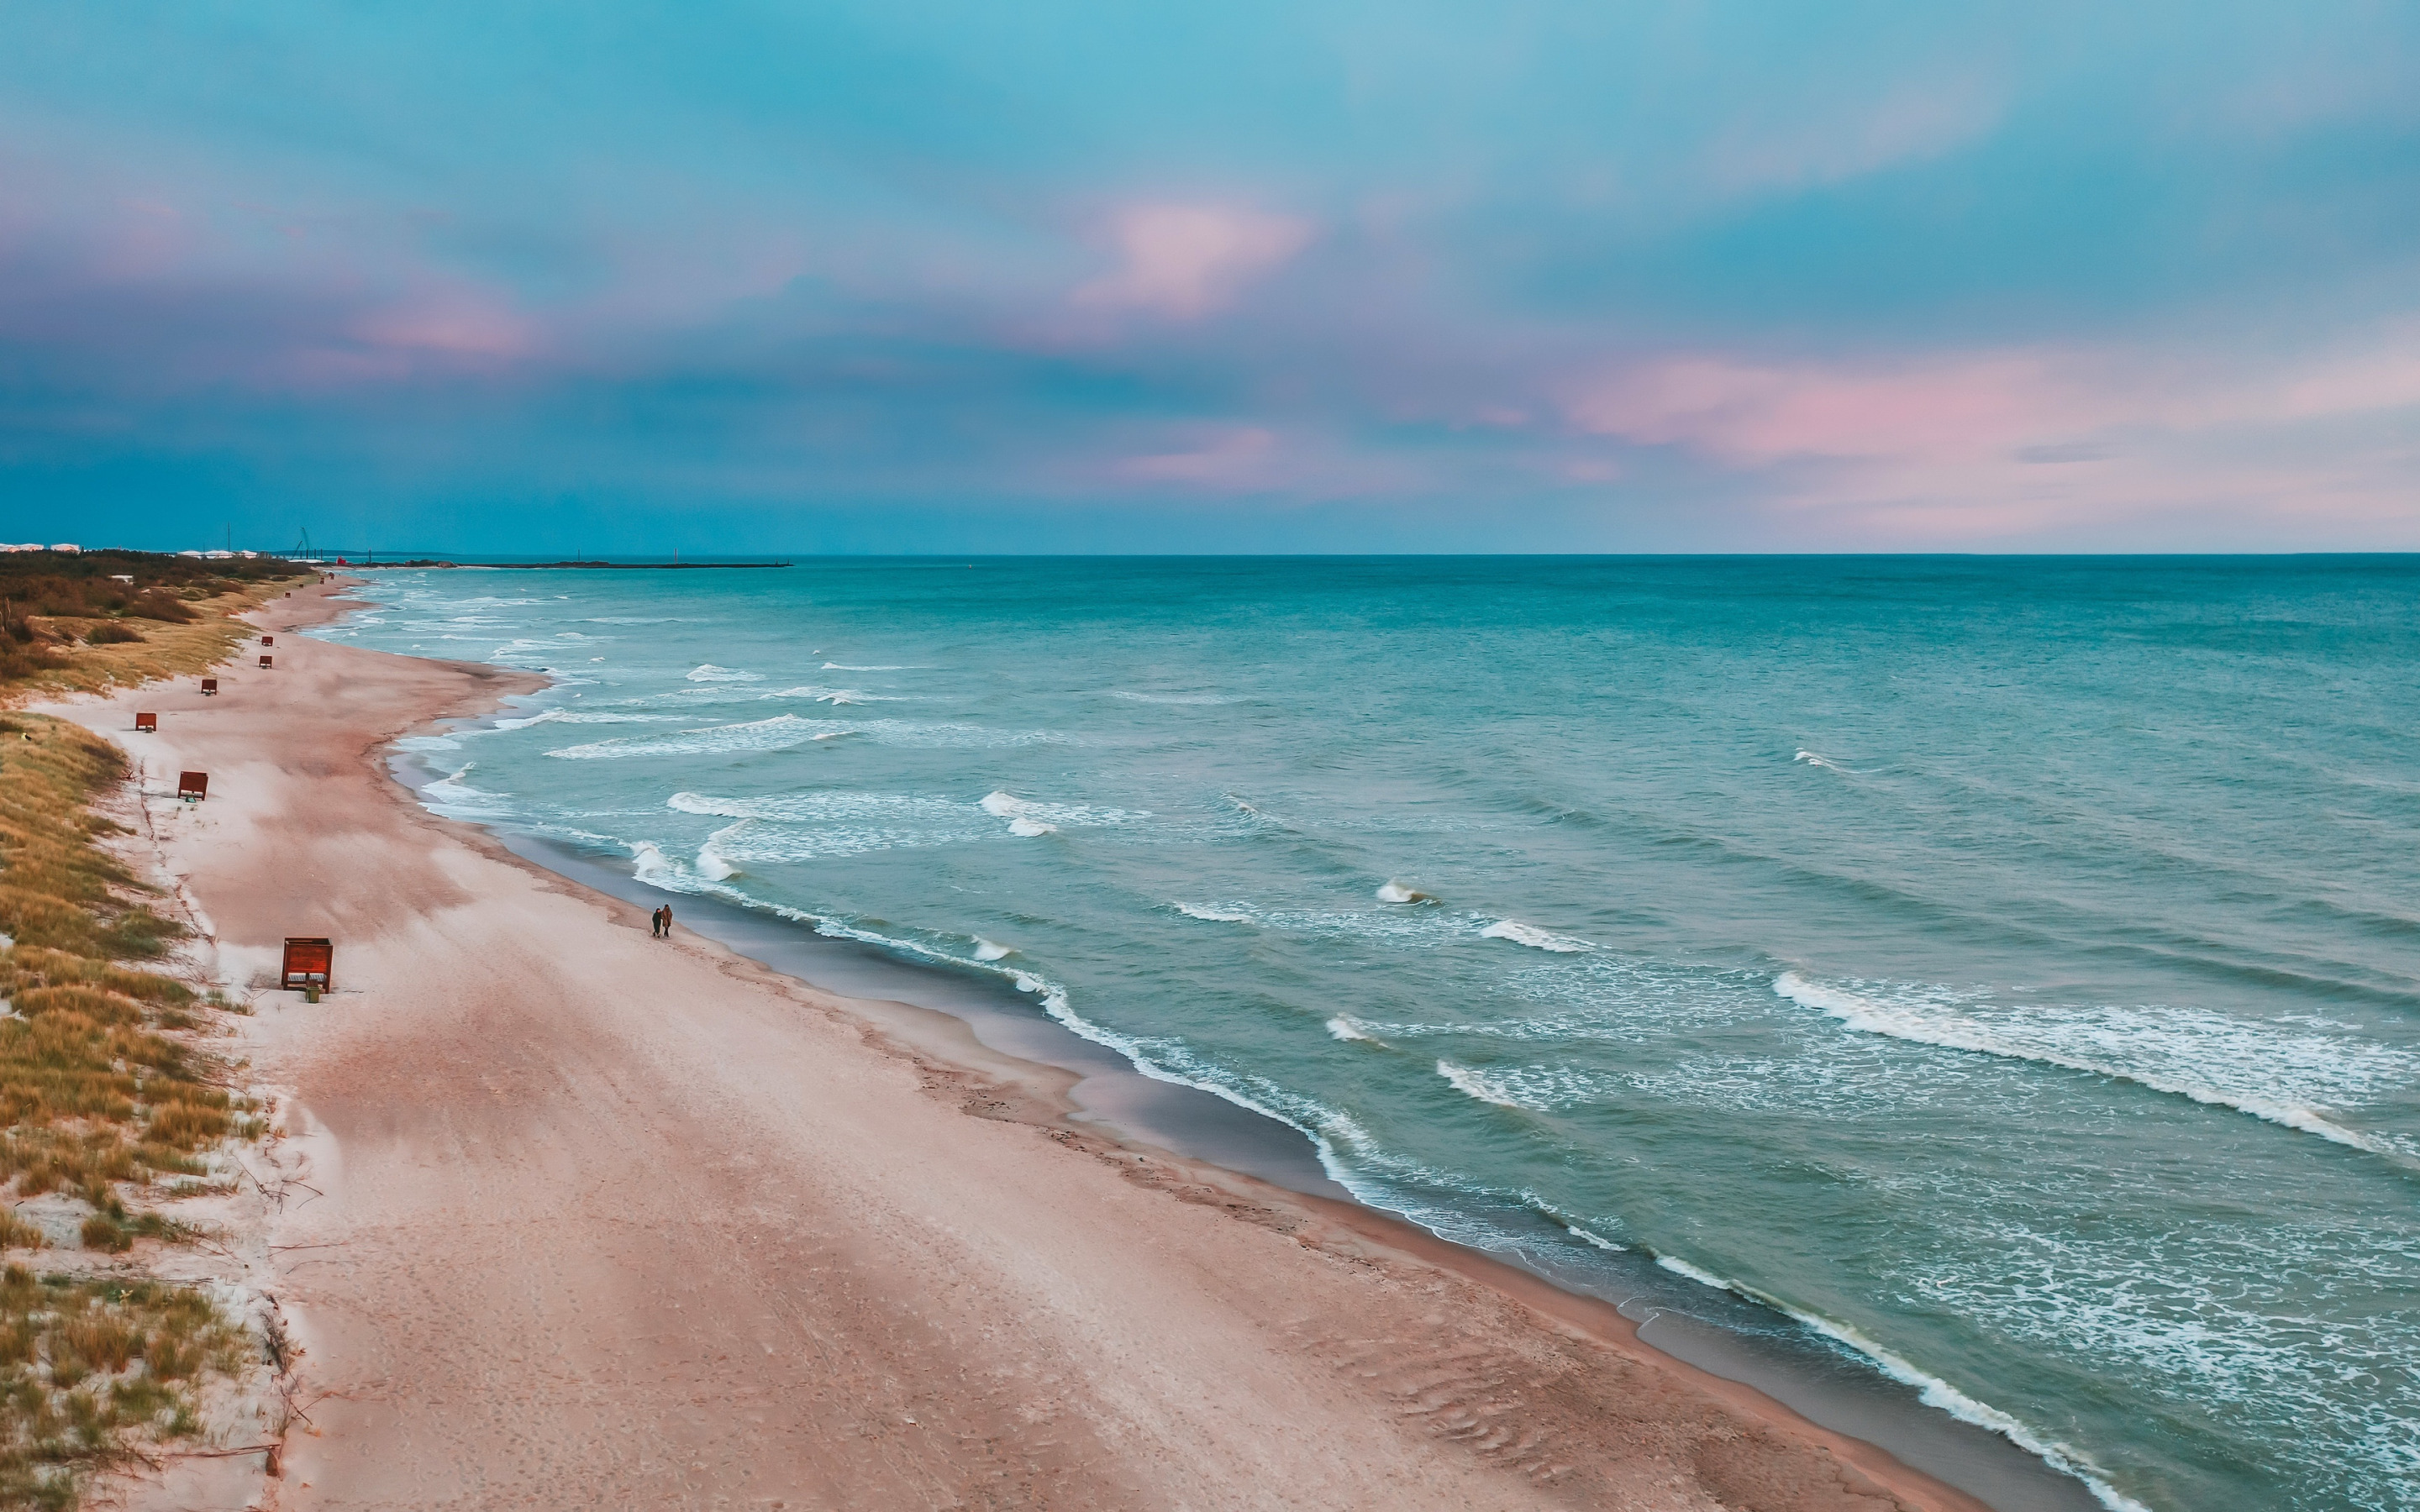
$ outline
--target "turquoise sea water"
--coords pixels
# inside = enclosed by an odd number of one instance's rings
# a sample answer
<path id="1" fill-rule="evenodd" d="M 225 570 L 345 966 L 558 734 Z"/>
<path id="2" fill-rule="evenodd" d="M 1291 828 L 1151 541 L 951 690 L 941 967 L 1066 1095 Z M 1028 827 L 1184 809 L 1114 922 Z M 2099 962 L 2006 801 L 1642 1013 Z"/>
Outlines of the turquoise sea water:
<path id="1" fill-rule="evenodd" d="M 756 572 L 391 571 L 364 593 L 380 606 L 324 634 L 375 647 L 551 671 L 557 686 L 491 729 L 412 742 L 451 777 L 427 795 L 442 810 L 618 857 L 660 887 L 718 892 L 1017 982 L 1035 1004 L 1160 1072 L 1215 1088 L 1296 1124 L 1356 1194 L 1479 1242 L 1517 1214 L 1587 1255 L 1609 1245 L 1775 1304 L 1812 1332 L 2072 1471 L 2116 1508 L 2387 1508 L 2420 1499 L 2420 560 L 1056 560 L 824 561 Z"/>

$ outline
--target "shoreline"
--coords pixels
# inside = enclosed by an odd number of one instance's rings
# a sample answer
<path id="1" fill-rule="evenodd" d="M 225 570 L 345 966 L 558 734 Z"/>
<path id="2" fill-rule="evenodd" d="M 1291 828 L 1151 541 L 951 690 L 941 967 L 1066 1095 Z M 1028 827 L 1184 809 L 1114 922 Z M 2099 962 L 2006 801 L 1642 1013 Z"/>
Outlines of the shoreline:
<path id="1" fill-rule="evenodd" d="M 318 745 L 343 750 L 354 770 L 315 772 L 311 762 L 273 764 L 324 802 L 342 784 L 354 820 L 379 819 L 367 827 L 378 845 L 427 850 L 419 876 L 368 875 L 358 836 L 308 825 L 310 860 L 325 864 L 296 868 L 290 846 L 267 871 L 232 854 L 226 842 L 190 844 L 166 859 L 194 863 L 183 873 L 229 937 L 218 941 L 238 970 L 254 951 L 268 949 L 264 913 L 223 890 L 230 875 L 261 880 L 286 872 L 278 901 L 289 913 L 307 896 L 322 910 L 351 915 L 369 942 L 398 932 L 396 918 L 374 906 L 363 913 L 348 891 L 369 894 L 369 901 L 416 903 L 422 915 L 443 913 L 458 927 L 468 927 L 483 906 L 490 915 L 520 908 L 559 932 L 552 942 L 712 992 L 710 1014 L 694 1010 L 682 1021 L 702 1035 L 752 1037 L 793 1066 L 836 1066 L 850 1041 L 877 1066 L 851 1064 L 840 1080 L 868 1106 L 880 1104 L 887 1121 L 923 1126 L 938 1139 L 909 1149 L 910 1165 L 935 1182 L 955 1177 L 962 1200 L 973 1205 L 985 1192 L 965 1180 L 980 1160 L 995 1176 L 1013 1168 L 1021 1183 L 1050 1187 L 1063 1212 L 1084 1234 L 1073 1249 L 1030 1230 L 1017 1209 L 988 1211 L 993 1226 L 1049 1250 L 1060 1266 L 1100 1261 L 1102 1248 L 1121 1248 L 1128 1260 L 1138 1243 L 1166 1269 L 1190 1275 L 1141 1274 L 1127 1287 L 1184 1317 L 1156 1319 L 1151 1307 L 1128 1308 L 1118 1326 L 1140 1337 L 1183 1333 L 1195 1352 L 1233 1333 L 1239 1319 L 1250 1319 L 1262 1295 L 1238 1293 L 1168 1250 L 1171 1226 L 1185 1228 L 1191 1245 L 1247 1252 L 1229 1257 L 1264 1286 L 1286 1288 L 1296 1308 L 1311 1308 L 1280 1329 L 1273 1350 L 1234 1364 L 1270 1391 L 1235 1397 L 1233 1381 L 1214 1372 L 1175 1382 L 1185 1388 L 1157 1405 L 1162 1453 L 1140 1460 L 1096 1437 L 1093 1455 L 1071 1452 L 1046 1465 L 1029 1460 L 1023 1484 L 1041 1490 L 1040 1477 L 1064 1491 L 1108 1489 L 1108 1465 L 1131 1475 L 1146 1464 L 1177 1479 L 1160 1483 L 1162 1492 L 1184 1488 L 1206 1497 L 1205 1504 L 1265 1504 L 1280 1483 L 1299 1504 L 1560 1504 L 1587 1486 L 1593 1493 L 1640 1497 L 1638 1504 L 1704 1505 L 1699 1497 L 1761 1506 L 1880 1506 L 1885 1504 L 1967 1510 L 1983 1504 L 1880 1449 L 1818 1426 L 1763 1393 L 1699 1368 L 1641 1338 L 1639 1324 L 1610 1303 L 1573 1292 L 1529 1272 L 1449 1242 L 1380 1210 L 1318 1193 L 1301 1193 L 1184 1154 L 1171 1156 L 1109 1140 L 1072 1094 L 1084 1077 L 1065 1068 L 985 1044 L 978 1028 L 939 1010 L 845 998 L 721 946 L 685 942 L 668 950 L 613 937 L 625 927 L 636 937 L 640 908 L 518 853 L 502 838 L 464 822 L 437 817 L 377 768 L 387 743 L 396 736 L 483 704 L 491 708 L 535 679 L 460 663 L 429 662 L 309 640 L 297 672 L 322 662 L 358 706 L 338 717 L 318 713 Z M 359 1016 L 290 1007 L 270 1012 L 260 1050 L 274 1075 L 294 1085 L 302 1106 L 329 1132 L 319 1135 L 336 1212 L 296 1219 L 304 1237 L 334 1216 L 340 1228 L 389 1197 L 374 1176 L 459 1211 L 466 1198 L 485 1217 L 505 1222 L 513 1211 L 495 1206 L 499 1194 L 529 1196 L 527 1177 L 508 1157 L 502 1172 L 479 1172 L 458 1166 L 497 1157 L 478 1137 L 450 1149 L 409 1137 L 414 1125 L 440 1110 L 450 1134 L 507 1109 L 488 1109 L 455 1083 L 479 1076 L 480 1054 L 412 1057 L 428 1030 L 464 1030 L 462 1003 L 434 1011 L 407 999 L 466 976 L 485 990 L 473 1015 L 480 1030 L 496 1030 L 487 1017 L 503 1018 L 526 1007 L 476 958 L 454 960 L 448 932 L 407 919 L 411 949 L 366 951 L 371 963 L 365 973 L 355 975 L 355 933 L 349 930 L 343 969 L 349 981 L 371 980 L 384 1018 L 369 1026 Z M 382 1432 L 393 1448 L 397 1417 L 411 1418 L 413 1394 L 431 1383 L 403 1368 L 406 1357 L 372 1347 L 380 1331 L 412 1335 L 421 1320 L 395 1313 L 396 1290 L 346 1260 L 306 1262 L 347 1272 L 316 1306 L 308 1291 L 331 1285 L 326 1272 L 302 1284 L 305 1324 L 322 1356 L 323 1381 L 343 1376 L 373 1355 L 390 1366 L 386 1409 L 364 1412 L 325 1411 L 337 1421 L 317 1430 L 334 1443 L 304 1446 L 289 1457 L 289 1483 L 261 1505 L 365 1504 L 357 1493 L 341 1497 L 333 1483 L 367 1474 L 373 1484 L 395 1478 L 362 1457 L 376 1455 Z M 511 1032 L 527 1036 L 536 1054 L 521 1068 L 540 1094 L 566 1046 L 554 1041 L 565 1034 L 608 1089 L 629 1080 L 611 1052 L 641 1050 L 679 1062 L 688 1075 L 720 1078 L 711 1089 L 728 1103 L 740 1067 L 698 1057 L 649 1021 L 647 1002 L 606 1029 L 589 1028 L 622 1001 L 604 982 L 566 983 L 555 994 L 559 1012 L 520 1011 Z M 1357 1375 L 1384 1379 L 1401 1365 L 1387 1349 L 1368 1353 L 1369 1333 L 1406 1327 L 1394 1340 L 1398 1350 L 1459 1329 L 1462 1348 L 1507 1352 L 1536 1365 L 1541 1352 L 1557 1357 L 1552 1377 L 1568 1390 L 1504 1408 L 1505 1377 L 1480 1373 L 1484 1389 L 1445 1391 L 1446 1400 L 1416 1411 L 1417 1429 L 1407 1430 L 1387 1388 L 1356 1390 L 1350 1375 L 1318 1367 L 1341 1351 L 1356 1358 Z M 492 1311 L 535 1345 L 568 1346 L 551 1331 L 561 1322 L 548 1308 L 530 1309 L 514 1298 L 489 1299 Z M 329 603 L 326 590 L 266 607 L 278 632 L 319 623 L 355 606 Z M 235 702 L 206 708 L 147 689 L 145 698 L 179 717 L 177 732 L 240 723 Z M 881 1482 L 892 1457 L 825 1470 L 828 1489 L 865 1494 Z M 960 1257 L 970 1268 L 985 1269 L 996 1303 L 1032 1282 L 999 1260 L 996 1244 Z M 1062 1323 L 1063 1309 L 1002 1313 L 996 1306 L 977 1332 L 998 1346 L 1002 1315 L 1037 1335 Z M 1153 1346 L 1110 1377 L 1122 1389 L 1170 1375 L 1171 1356 Z M 263 722 L 290 729 L 302 720 L 290 702 L 303 678 L 248 679 L 245 693 L 256 688 L 287 704 Z M 565 1291 L 576 1314 L 579 1301 L 614 1302 L 625 1276 L 592 1273 Z M 944 1313 L 954 1299 L 937 1296 L 932 1282 L 947 1276 L 949 1288 L 968 1284 L 947 1266 L 906 1294 L 908 1313 L 938 1306 Z M 637 1424 L 655 1422 L 648 1410 L 664 1404 L 629 1384 L 615 1401 L 619 1416 Z M 730 1108 L 716 1110 L 744 1132 L 800 1109 Z M 1407 1293 L 1454 1296 L 1444 1313 L 1415 1302 L 1416 1316 L 1387 1314 Z M 1430 1383 L 1411 1394 L 1419 1404 L 1438 1395 L 1439 1356 L 1420 1350 L 1424 1367 L 1418 1374 Z M 1124 1211 L 1106 1227 L 1086 1203 L 1132 1208 L 1133 1187 L 1144 1189 L 1148 1211 Z M 512 1426 L 514 1442 L 546 1438 L 548 1412 L 535 1411 L 534 1420 Z M 1599 1442 L 1617 1427 L 1652 1446 L 1622 1455 Z M 590 1100 L 550 1102 L 566 1120 L 601 1116 Z M 1294 1397 L 1295 1410 L 1279 1419 L 1249 1412 L 1272 1395 Z M 633 1216 L 613 1203 L 578 1215 L 591 1221 L 628 1225 Z M 1218 1396 L 1226 1421 L 1215 1424 L 1191 1409 L 1192 1397 Z M 1120 1504 L 1121 1495 L 1044 1497 L 1049 1504 Z M 871 1189 L 876 1204 L 913 1205 L 895 1182 Z M 901 1149 L 863 1145 L 861 1153 L 897 1170 Z M 571 973 L 571 958 L 539 952 L 540 972 Z M 874 1083 L 899 1085 L 901 1068 L 912 1069 L 911 1103 Z M 679 1319 L 671 1333 L 652 1340 L 658 1350 L 690 1344 Z M 1036 1363 L 1084 1378 L 1080 1355 Z M 573 1443 L 536 1445 L 549 1453 L 602 1447 L 591 1436 Z M 441 1110 L 413 1106 L 402 1075 L 415 1093 L 439 1103 L 464 1103 Z M 820 1125 L 825 1141 L 865 1131 L 827 1121 Z M 819 1033 L 828 1041 L 803 1062 L 798 1041 Z M 1323 1388 L 1302 1396 L 1297 1377 L 1311 1366 Z M 280 815 L 239 815 L 253 829 L 270 828 Z M 1011 1339 L 1002 1347 L 1031 1352 L 1050 1339 Z M 482 943 L 504 952 L 513 942 L 509 934 L 484 934 Z M 1010 1131 L 1040 1129 L 1047 1141 L 1039 1149 Z M 1086 1413 L 1062 1424 L 1050 1448 L 1062 1444 Z M 437 1488 L 419 1479 L 419 1504 L 451 1504 L 427 1497 Z M 990 1436 L 993 1451 L 1032 1432 Z M 453 1429 L 475 1442 L 502 1429 Z M 495 1098 L 510 1100 L 490 1077 L 478 1084 Z M 581 1165 L 577 1149 L 555 1149 L 556 1160 Z M 229 732 L 256 748 L 261 730 Z M 676 1122 L 687 1109 L 666 1104 L 660 1118 Z M 745 1452 L 723 1467 L 754 1471 Z M 1104 1400 L 1093 1404 L 1102 1418 L 1121 1415 Z M 1259 1318 L 1250 1334 L 1266 1335 L 1273 1319 Z M 89 716 L 101 711 L 86 703 L 61 712 Z M 607 1117 L 601 1128 L 642 1134 Z M 1258 1430 L 1235 1421 L 1241 1415 L 1263 1417 Z M 814 1162 L 791 1172 L 810 1177 L 822 1169 Z M 363 1237 L 359 1231 L 323 1246 L 339 1247 Z M 937 1111 L 950 1121 L 932 1129 L 928 1115 Z M 1329 1465 L 1343 1451 L 1361 1462 Z M 896 1269 L 897 1257 L 878 1257 L 880 1269 Z M 1199 1222 L 1204 1209 L 1218 1227 L 1203 1229 Z M 2062 1485 L 2083 1488 L 2044 1466 Z M 709 1368 L 692 1383 L 705 1383 L 718 1373 Z M 829 1275 L 832 1266 L 814 1268 L 809 1276 Z M 1016 1498 L 992 1499 L 991 1504 L 1020 1504 Z M 212 824 L 221 814 L 214 784 Z M 975 1406 L 997 1410 L 1003 1404 L 986 1399 Z M 886 1357 L 885 1375 L 902 1367 Z M 518 889 L 496 872 L 520 878 Z M 402 1065 L 364 1064 L 363 1057 Z M 972 1265 L 978 1256 L 992 1261 L 986 1268 Z"/>
<path id="2" fill-rule="evenodd" d="M 677 897 L 679 923 L 768 970 L 833 994 L 919 1050 L 970 1070 L 1006 1057 L 1023 1076 L 1063 1072 L 1064 1117 L 1131 1147 L 1172 1155 L 1280 1189 L 1308 1203 L 1349 1209 L 1346 1224 L 1375 1222 L 1396 1245 L 1488 1282 L 1611 1308 L 1627 1327 L 1626 1338 L 1677 1365 L 1745 1388 L 1797 1417 L 1880 1451 L 1900 1466 L 1940 1480 L 1995 1512 L 2092 1512 L 2102 1505 L 2085 1482 L 1999 1433 L 1921 1400 L 1921 1392 L 1865 1355 L 1835 1352 L 1811 1338 L 1796 1349 L 1698 1315 L 1710 1292 L 1795 1330 L 1808 1325 L 1715 1283 L 1669 1271 L 1631 1250 L 1639 1271 L 1621 1288 L 1512 1246 L 1499 1249 L 1438 1234 L 1406 1214 L 1357 1196 L 1327 1175 L 1310 1138 L 1280 1119 L 1193 1085 L 1149 1077 L 1114 1048 L 1081 1036 L 987 978 L 969 979 L 944 965 L 904 959 L 868 941 L 823 935 L 765 904 L 744 905 L 712 893 L 665 892 L 625 870 L 551 841 L 472 825 L 524 864 L 637 907 Z M 413 792 L 445 776 L 416 753 L 397 753 L 389 759 L 396 782 Z M 888 1010 L 955 1019 L 964 1028 L 920 1036 Z"/>

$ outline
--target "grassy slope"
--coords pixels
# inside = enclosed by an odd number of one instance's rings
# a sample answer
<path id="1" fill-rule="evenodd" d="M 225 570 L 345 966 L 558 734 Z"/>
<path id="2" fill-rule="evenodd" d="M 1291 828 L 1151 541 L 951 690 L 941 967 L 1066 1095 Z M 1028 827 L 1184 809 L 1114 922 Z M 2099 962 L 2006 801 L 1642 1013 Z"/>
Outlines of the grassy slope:
<path id="1" fill-rule="evenodd" d="M 50 1275 L 15 1262 L 0 1267 L 0 1508 L 73 1507 L 89 1472 L 196 1432 L 195 1390 L 210 1374 L 236 1372 L 254 1347 L 198 1290 L 131 1274 L 94 1273 L 143 1235 L 177 1242 L 183 1230 L 147 1208 L 147 1200 L 194 1187 L 212 1147 L 260 1133 L 250 1103 L 229 1092 L 227 1072 L 183 1033 L 217 1009 L 181 982 L 139 964 L 161 957 L 183 930 L 148 905 L 149 890 L 95 842 L 116 826 L 88 810 L 90 799 L 126 775 L 121 752 L 79 727 L 44 717 L 0 716 L 0 996 L 10 1011 L 0 1019 L 0 1191 L 11 1204 L 49 1192 L 70 1193 L 88 1210 L 78 1237 L 85 1253 Z M 273 581 L 198 599 L 191 623 L 143 622 L 140 643 L 46 645 L 56 665 L 36 668 L 0 691 L 7 701 L 200 671 L 222 660 L 251 630 L 229 615 L 285 590 Z M 0 1212 L 0 1242 L 14 1253 L 42 1246 L 43 1235 L 11 1210 Z"/>

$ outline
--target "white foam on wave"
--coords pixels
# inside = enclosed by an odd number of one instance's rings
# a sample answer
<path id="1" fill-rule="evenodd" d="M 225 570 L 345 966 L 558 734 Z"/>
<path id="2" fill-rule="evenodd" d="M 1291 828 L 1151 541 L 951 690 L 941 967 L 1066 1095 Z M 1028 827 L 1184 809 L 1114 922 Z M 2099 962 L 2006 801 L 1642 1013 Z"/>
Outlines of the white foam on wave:
<path id="1" fill-rule="evenodd" d="M 1375 1036 L 1366 1032 L 1353 1020 L 1343 1015 L 1338 1015 L 1326 1020 L 1326 1028 L 1332 1038 L 1345 1041 L 1380 1042 Z"/>
<path id="2" fill-rule="evenodd" d="M 721 667 L 707 662 L 700 665 L 686 675 L 688 681 L 695 683 L 736 683 L 760 681 L 760 674 Z"/>
<path id="3" fill-rule="evenodd" d="M 1251 915 L 1239 911 L 1233 907 L 1190 904 L 1183 902 L 1173 902 L 1171 905 L 1184 915 L 1200 920 L 1233 923 L 1247 923 L 1251 921 Z"/>
<path id="4" fill-rule="evenodd" d="M 694 863 L 694 870 L 698 875 L 713 881 L 722 881 L 738 874 L 739 870 L 724 852 L 723 845 L 753 821 L 743 818 L 711 834 L 701 845 Z"/>
<path id="5" fill-rule="evenodd" d="M 916 701 L 901 695 L 881 695 L 857 689 L 834 687 L 814 685 L 803 685 L 798 687 L 763 692 L 753 696 L 762 699 L 805 698 L 835 706 L 859 705 L 880 702 L 909 702 Z"/>
<path id="6" fill-rule="evenodd" d="M 1147 811 L 1081 805 L 1049 803 L 1021 799 L 1001 791 L 994 791 L 978 802 L 984 811 L 1008 820 L 1011 834 L 1031 838 L 1054 833 L 1063 826 L 1116 825 L 1151 817 Z"/>
<path id="7" fill-rule="evenodd" d="M 462 767 L 420 788 L 418 796 L 423 806 L 444 817 L 466 820 L 476 820 L 504 817 L 513 811 L 511 800 L 506 796 L 472 786 L 462 779 L 474 768 L 475 763 L 466 763 Z"/>
<path id="8" fill-rule="evenodd" d="M 1460 1091 L 1475 1100 L 1509 1108 L 1520 1109 L 1526 1105 L 1503 1092 L 1483 1072 L 1440 1058 L 1436 1063 L 1436 1072 Z"/>
<path id="9" fill-rule="evenodd" d="M 820 670 L 834 670 L 855 671 L 884 671 L 930 669 L 918 665 L 908 664 L 898 665 L 849 665 L 827 661 L 823 663 Z"/>
<path id="10" fill-rule="evenodd" d="M 1559 935 L 1510 919 L 1502 919 L 1490 924 L 1480 932 L 1482 938 L 1504 940 L 1531 948 L 1558 953 L 1585 953 L 1599 949 L 1594 943 L 1575 937 Z"/>
<path id="11" fill-rule="evenodd" d="M 1014 952 L 1012 947 L 978 935 L 975 940 L 975 959 L 980 962 L 991 962 L 1003 959 Z"/>
<path id="12" fill-rule="evenodd" d="M 2342 1096 L 2420 1078 L 2420 1057 L 2335 1037 L 2278 1033 L 2273 1024 L 2252 1024 L 2204 1011 L 2167 1009 L 2155 1012 L 2043 1009 L 1986 1019 L 1899 988 L 1888 995 L 1819 983 L 1793 970 L 1784 972 L 1772 983 L 1775 994 L 1826 1014 L 1861 1032 L 2109 1077 L 2206 1104 L 2222 1106 L 2343 1145 L 2406 1161 L 2413 1155 L 2390 1139 L 2347 1127 L 2329 1117 L 2314 1092 Z M 2310 1084 L 2300 1089 L 2286 1085 L 2296 1074 Z"/>
<path id="13" fill-rule="evenodd" d="M 681 715 L 577 711 L 557 707 L 525 717 L 495 720 L 489 728 L 497 731 L 512 731 L 548 724 L 563 723 L 582 725 L 675 722 L 686 717 Z"/>
<path id="14" fill-rule="evenodd" d="M 1159 705 L 1198 706 L 1229 704 L 1244 702 L 1242 696 L 1213 694 L 1161 694 L 1125 690 L 1109 690 L 1109 696 L 1130 702 Z"/>
<path id="15" fill-rule="evenodd" d="M 695 729 L 662 737 L 628 737 L 555 749 L 544 754 L 556 759 L 602 759 L 669 755 L 708 755 L 780 749 L 806 742 L 816 733 L 820 723 L 784 715 L 767 719 Z"/>
<path id="16" fill-rule="evenodd" d="M 634 859 L 634 875 L 640 881 L 659 886 L 668 878 L 679 875 L 683 869 L 664 854 L 655 842 L 647 841 L 627 842 Z"/>
<path id="17" fill-rule="evenodd" d="M 1846 775 L 1855 775 L 1852 770 L 1810 750 L 1801 748 L 1794 753 L 1793 762 L 1806 764 L 1815 767 L 1842 773 Z"/>
<path id="18" fill-rule="evenodd" d="M 1667 1254 L 1655 1254 L 1657 1266 L 1702 1285 L 1740 1296 L 1772 1308 L 1862 1355 L 1893 1379 L 1917 1389 L 1920 1400 L 1961 1420 L 1996 1433 L 2085 1484 L 2094 1497 L 2112 1512 L 2151 1512 L 2148 1507 L 2118 1491 L 2086 1456 L 2066 1444 L 2047 1440 L 2012 1415 L 1972 1397 L 1950 1383 L 1921 1369 L 1848 1324 L 1839 1323 Z"/>
<path id="19" fill-rule="evenodd" d="M 1436 901 L 1431 894 L 1419 890 L 1401 881 L 1390 879 L 1375 890 L 1377 901 L 1392 904 L 1404 904 Z"/>

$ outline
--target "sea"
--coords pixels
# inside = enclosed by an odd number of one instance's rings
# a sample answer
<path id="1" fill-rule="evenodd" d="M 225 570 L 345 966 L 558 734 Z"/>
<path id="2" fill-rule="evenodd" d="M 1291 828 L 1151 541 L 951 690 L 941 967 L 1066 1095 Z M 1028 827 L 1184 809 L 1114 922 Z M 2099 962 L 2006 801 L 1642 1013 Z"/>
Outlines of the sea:
<path id="1" fill-rule="evenodd" d="M 427 805 L 626 879 L 985 988 L 1152 1078 L 1273 1120 L 1354 1197 L 1798 1371 L 1837 1370 L 1997 1444 L 2073 1494 L 1965 1480 L 1995 1505 L 2325 1511 L 2420 1506 L 2420 558 L 1823 558 L 823 559 L 747 570 L 378 570 L 328 640 L 546 672 L 552 686 L 496 717 L 405 739 Z"/>

